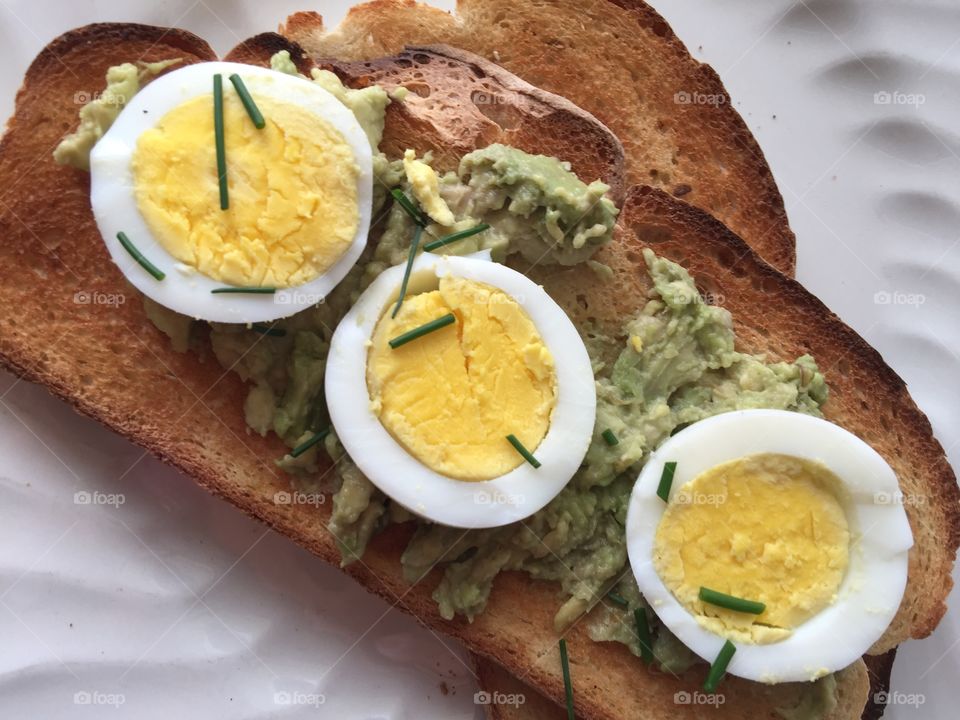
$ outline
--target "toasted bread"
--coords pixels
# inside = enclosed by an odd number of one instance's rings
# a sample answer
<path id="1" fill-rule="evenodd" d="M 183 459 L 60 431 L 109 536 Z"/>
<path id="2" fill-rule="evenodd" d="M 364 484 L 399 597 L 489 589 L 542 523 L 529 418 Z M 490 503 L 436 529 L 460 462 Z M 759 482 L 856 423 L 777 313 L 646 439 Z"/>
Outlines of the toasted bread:
<path id="1" fill-rule="evenodd" d="M 363 60 L 400 53 L 405 46 L 443 44 L 481 55 L 538 87 L 562 96 L 601 119 L 625 145 L 627 183 L 655 186 L 714 215 L 737 233 L 774 267 L 792 276 L 795 262 L 794 236 L 788 224 L 781 196 L 760 148 L 734 107 L 715 70 L 694 60 L 663 18 L 641 0 L 553 0 L 548 3 L 519 3 L 508 0 L 459 0 L 455 16 L 411 0 L 377 0 L 353 7 L 342 24 L 326 33 L 319 13 L 303 12 L 289 17 L 280 32 L 303 46 L 313 57 Z"/>
<path id="2" fill-rule="evenodd" d="M 28 72 L 9 131 L 0 144 L 0 177 L 6 190 L 0 198 L 0 229 L 4 230 L 0 360 L 29 380 L 42 382 L 81 411 L 95 417 L 197 479 L 202 484 L 331 562 L 340 560 L 336 545 L 325 528 L 329 509 L 275 504 L 273 494 L 288 487 L 271 462 L 286 449 L 275 439 L 246 435 L 241 403 L 242 383 L 210 362 L 175 353 L 134 301 L 117 306 L 76 304 L 74 294 L 94 291 L 133 294 L 108 259 L 90 212 L 86 174 L 54 165 L 49 153 L 58 138 L 75 123 L 71 99 L 78 90 L 99 87 L 106 67 L 144 53 L 147 60 L 182 56 L 188 60 L 209 59 L 207 46 L 188 34 L 138 26 L 92 26 L 60 37 L 38 57 Z M 542 279 L 564 304 L 583 294 L 589 311 L 574 302 L 565 306 L 577 321 L 590 314 L 602 322 L 615 323 L 635 307 L 647 280 L 637 251 L 647 242 L 662 254 L 685 262 L 707 287 L 726 296 L 746 348 L 784 357 L 805 349 L 821 359 L 832 381 L 834 417 L 873 443 L 900 470 L 906 492 L 929 502 L 911 506 L 911 520 L 919 543 L 911 558 L 911 588 L 886 642 L 929 632 L 941 614 L 958 537 L 958 494 L 955 481 L 925 420 L 907 396 L 901 382 L 857 336 L 797 285 L 773 271 L 723 226 L 689 206 L 656 191 L 638 189 L 628 193 L 616 242 L 604 250 L 604 259 L 616 269 L 616 281 L 602 284 L 591 272 L 547 273 Z M 563 692 L 551 619 L 557 600 L 553 586 L 508 573 L 496 584 L 488 610 L 472 624 L 442 621 L 430 596 L 436 576 L 409 588 L 400 576 L 398 556 L 410 529 L 396 525 L 374 539 L 363 562 L 348 571 L 367 587 L 435 628 L 456 637 L 556 698 Z M 702 670 L 681 679 L 650 673 L 622 647 L 594 644 L 579 625 L 569 634 L 578 710 L 584 717 L 615 718 L 669 706 L 669 717 L 692 717 L 694 708 L 672 705 L 673 692 L 698 686 Z M 724 687 L 728 701 L 717 717 L 770 717 L 801 690 L 797 685 L 763 686 L 729 677 Z M 841 717 L 857 716 L 866 696 L 867 678 L 861 662 L 841 674 Z M 891 458 L 899 434 L 906 452 Z M 864 381 L 871 382 L 871 396 L 857 391 Z M 56 57 L 69 64 L 74 74 L 65 74 Z"/>

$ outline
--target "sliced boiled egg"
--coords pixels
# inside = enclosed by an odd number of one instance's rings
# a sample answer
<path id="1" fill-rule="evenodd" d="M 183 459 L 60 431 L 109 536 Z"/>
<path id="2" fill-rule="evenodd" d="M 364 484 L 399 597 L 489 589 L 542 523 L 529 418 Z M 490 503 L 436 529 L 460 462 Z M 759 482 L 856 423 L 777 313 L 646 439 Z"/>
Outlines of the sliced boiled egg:
<path id="1" fill-rule="evenodd" d="M 327 91 L 307 80 L 268 69 L 235 63 L 214 62 L 191 65 L 160 77 L 139 90 L 91 152 L 91 204 L 99 228 L 113 260 L 137 289 L 170 309 L 195 318 L 225 322 L 254 322 L 281 318 L 322 301 L 357 261 L 366 243 L 370 221 L 372 188 L 372 153 L 368 139 L 353 113 Z M 227 208 L 222 208 L 214 126 L 214 77 L 219 75 L 222 85 Z M 257 128 L 231 78 L 239 77 L 265 122 Z M 152 273 L 132 255 L 131 246 L 159 272 Z"/>
<path id="2" fill-rule="evenodd" d="M 703 659 L 713 663 L 727 641 L 737 648 L 726 671 L 759 682 L 809 681 L 850 665 L 884 634 L 899 606 L 907 580 L 908 552 L 914 542 L 895 473 L 879 454 L 857 437 L 827 420 L 788 411 L 748 410 L 722 414 L 693 424 L 665 442 L 650 458 L 636 482 L 629 502 L 626 531 L 630 563 L 641 591 L 658 617 L 680 640 Z"/>
<path id="3" fill-rule="evenodd" d="M 556 496 L 577 470 L 591 441 L 596 405 L 594 378 L 585 346 L 569 318 L 542 288 L 512 269 L 479 256 L 442 256 L 426 253 L 415 259 L 404 289 L 405 265 L 388 269 L 375 280 L 341 322 L 332 337 L 325 379 L 326 398 L 332 422 L 341 443 L 365 475 L 388 496 L 418 515 L 439 523 L 464 528 L 496 527 L 528 517 Z"/>

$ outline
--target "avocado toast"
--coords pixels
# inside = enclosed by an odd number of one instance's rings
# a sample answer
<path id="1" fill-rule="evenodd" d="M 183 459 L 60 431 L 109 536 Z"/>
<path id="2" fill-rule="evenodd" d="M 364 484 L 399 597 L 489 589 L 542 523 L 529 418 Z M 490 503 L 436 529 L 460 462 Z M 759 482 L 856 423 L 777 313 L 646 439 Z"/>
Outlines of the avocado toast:
<path id="1" fill-rule="evenodd" d="M 624 207 L 619 242 L 621 247 L 628 248 L 633 244 L 642 242 L 656 248 L 659 253 L 667 257 L 671 257 L 671 252 L 676 252 L 676 259 L 682 260 L 693 270 L 698 278 L 713 278 L 713 282 L 723 284 L 725 271 L 723 267 L 723 257 L 727 257 L 726 264 L 733 264 L 723 250 L 725 244 L 727 251 L 739 253 L 746 250 L 733 237 L 725 237 L 722 229 L 695 215 L 693 219 L 685 226 L 681 223 L 686 213 L 692 212 L 687 208 L 653 193 L 642 194 L 638 192 L 631 195 Z M 225 484 L 216 478 L 220 471 L 217 462 L 203 455 L 216 451 L 225 452 L 225 447 L 216 442 L 205 442 L 206 447 L 198 447 L 195 441 L 186 441 L 186 434 L 178 444 L 175 436 L 170 436 L 166 440 L 161 437 L 169 432 L 160 416 L 155 420 L 148 420 L 146 415 L 137 408 L 137 404 L 127 406 L 129 412 L 123 412 L 122 405 L 102 405 L 101 390 L 71 390 L 73 382 L 68 379 L 72 374 L 68 372 L 60 381 L 56 380 L 56 367 L 35 366 L 37 370 L 44 370 L 43 378 L 60 388 L 59 393 L 70 396 L 89 412 L 99 415 L 115 426 L 121 426 L 141 441 L 149 444 L 156 443 L 153 447 L 181 466 L 190 470 L 223 493 L 232 495 L 236 501 L 242 496 L 247 498 L 239 502 L 246 503 L 254 503 L 253 496 L 254 491 L 249 485 L 245 486 L 241 479 L 245 473 L 248 481 L 254 480 L 256 473 L 264 474 L 271 470 L 269 461 L 277 455 L 277 448 L 270 449 L 256 438 L 249 444 L 254 447 L 262 447 L 263 451 L 259 456 L 262 461 L 246 465 L 247 473 L 243 471 L 243 463 L 237 464 L 238 460 L 234 460 L 234 467 L 227 471 L 234 474 L 236 485 Z M 624 308 L 616 303 L 607 303 L 602 300 L 605 292 L 610 292 L 611 287 L 618 288 L 618 296 L 643 298 L 642 292 L 632 293 L 640 287 L 630 285 L 629 277 L 636 273 L 638 259 L 619 256 L 611 246 L 612 257 L 605 261 L 616 271 L 621 268 L 635 268 L 632 272 L 620 270 L 616 282 L 610 285 L 597 285 L 590 274 L 584 281 L 584 292 L 574 294 L 583 294 L 587 307 L 593 308 L 598 320 L 603 321 L 603 314 L 595 308 L 608 309 L 612 315 L 605 319 L 609 322 L 619 322 L 623 316 Z M 828 363 L 831 358 L 827 349 L 816 344 L 817 338 L 786 337 L 786 333 L 778 323 L 782 323 L 783 327 L 788 327 L 789 323 L 786 319 L 778 321 L 769 320 L 770 315 L 766 315 L 771 325 L 767 329 L 772 335 L 779 337 L 778 332 L 783 332 L 785 336 L 781 346 L 771 340 L 761 344 L 758 336 L 752 337 L 756 344 L 746 346 L 756 350 L 761 348 L 779 356 L 788 357 L 808 350 L 818 357 L 823 356 L 821 362 Z M 776 276 L 766 274 L 761 264 L 748 262 L 746 277 L 755 279 L 760 286 L 740 293 L 736 299 L 744 303 L 742 308 L 734 308 L 730 299 L 727 303 L 735 312 L 735 318 L 742 324 L 746 322 L 745 329 L 740 329 L 741 339 L 749 342 L 752 336 L 748 319 L 750 314 L 748 298 L 760 292 L 776 294 L 781 280 Z M 864 350 L 849 333 L 835 327 L 836 321 L 829 317 L 824 309 L 807 299 L 808 306 L 807 310 L 812 316 L 805 329 L 821 327 L 823 336 L 833 334 L 833 340 L 841 347 L 849 350 L 856 357 L 875 363 L 879 361 Z M 506 584 L 504 590 L 496 589 L 490 607 L 484 615 L 479 616 L 472 629 L 453 625 L 443 625 L 455 634 L 484 633 L 484 627 L 491 629 L 503 621 L 497 621 L 497 611 L 501 608 L 509 608 L 509 600 L 505 605 L 497 598 L 510 597 L 510 585 Z M 44 231 L 38 234 L 42 237 L 60 237 L 63 231 L 59 225 L 54 224 L 50 227 L 43 227 L 44 222 L 59 222 L 50 218 L 42 217 L 43 213 L 35 212 L 46 203 L 54 201 L 40 197 L 27 199 L 27 204 L 21 210 L 29 210 L 31 202 L 39 202 L 30 213 L 26 214 L 17 209 L 15 215 L 8 216 L 8 221 L 12 226 L 15 217 L 38 217 L 43 219 L 35 221 L 31 220 L 31 229 Z M 165 359 L 164 363 L 176 369 L 177 374 L 187 378 L 196 373 L 204 370 L 191 363 L 189 358 L 185 360 L 173 355 L 168 359 L 169 349 L 158 341 L 149 347 Z M 609 708 L 609 703 L 602 694 L 591 694 L 589 689 L 579 693 L 583 670 L 577 669 L 577 697 L 586 714 L 602 716 L 597 708 L 606 703 Z M 239 418 L 237 407 L 229 412 L 226 406 L 241 393 L 238 386 L 234 382 L 234 392 L 218 392 L 209 401 L 210 406 L 216 401 L 216 415 L 220 416 L 223 409 L 223 418 Z M 545 277 L 544 282 L 553 289 L 555 297 L 563 299 L 564 293 L 573 293 L 579 281 L 568 273 L 555 278 Z M 95 241 L 96 237 L 88 217 L 86 224 L 91 233 L 86 247 L 81 246 L 70 259 L 63 254 L 64 262 L 72 268 L 83 265 L 82 258 L 88 253 L 94 253 L 99 247 Z M 539 681 L 553 691 L 553 697 L 559 697 L 555 663 L 548 662 L 541 664 L 549 666 L 540 669 L 529 677 Z M 317 542 L 313 549 L 322 549 L 322 543 L 318 540 L 306 540 L 303 535 L 310 532 L 305 528 L 309 526 L 315 527 L 318 534 L 322 534 L 322 518 L 311 518 L 301 517 L 296 522 L 309 523 L 296 530 L 287 524 L 287 532 L 300 535 L 303 542 Z M 283 522 L 282 517 L 287 516 L 287 523 L 293 518 L 307 514 L 299 512 L 296 508 L 284 509 L 274 507 L 270 509 L 262 507 L 257 511 L 282 527 Z M 882 365 L 876 365 L 872 369 L 889 388 L 889 402 L 907 403 L 902 394 L 902 389 L 891 376 L 884 376 Z M 216 422 L 215 430 L 222 428 L 213 417 L 197 418 L 196 437 L 208 437 L 212 427 Z M 28 371 L 36 365 L 32 362 L 28 362 L 22 351 L 14 348 L 7 357 L 24 371 Z M 501 659 L 510 658 L 508 647 L 478 644 L 481 651 Z M 591 651 L 572 639 L 571 646 L 575 668 Z M 92 367 L 97 368 L 98 358 L 104 357 L 96 351 L 85 348 L 75 356 L 83 359 L 83 363 L 93 363 Z M 142 324 L 142 317 L 133 317 L 129 321 L 144 333 L 144 342 L 152 343 L 155 335 L 150 328 Z M 577 306 L 582 304 L 572 295 L 568 295 L 564 304 L 573 316 L 582 315 L 586 308 L 578 311 Z M 97 31 L 109 35 L 124 32 L 128 33 L 124 38 L 125 42 L 136 42 L 136 33 L 128 30 L 122 31 L 118 28 L 102 28 Z M 170 45 L 158 49 L 164 51 L 154 56 L 158 59 L 168 58 L 173 54 L 182 54 L 185 48 Z M 519 674 L 527 669 L 526 664 L 535 665 L 535 657 L 530 656 L 512 664 L 512 668 Z M 934 598 L 925 611 L 921 605 L 919 615 L 929 618 L 936 617 L 938 610 L 937 602 Z M 106 66 L 124 60 L 120 57 L 103 58 L 104 62 L 95 71 L 91 68 L 91 78 L 102 73 Z M 57 262 L 36 248 L 38 254 L 32 261 L 53 263 L 46 266 L 49 270 L 56 270 Z M 389 543 L 389 535 L 375 539 L 370 551 L 375 552 Z M 83 192 L 75 192 L 78 204 L 77 217 L 82 217 L 85 208 Z M 100 274 L 106 264 L 101 257 L 89 268 L 91 274 Z M 21 255 L 31 245 L 26 236 L 23 244 L 13 243 L 14 251 Z M 385 588 L 390 587 L 395 589 L 399 598 L 405 590 L 401 584 L 381 586 L 381 592 L 390 592 Z M 941 527 L 949 527 L 949 514 L 945 513 L 943 517 L 932 521 L 936 523 L 942 523 Z M 523 588 L 529 581 L 523 580 L 515 587 L 518 597 L 527 591 Z M 950 561 L 950 548 L 945 553 L 938 562 L 948 565 Z M 144 352 L 144 368 L 132 368 L 136 372 L 140 372 L 151 363 L 149 356 Z M 674 248 L 670 241 L 671 236 L 680 237 L 680 249 Z M 627 711 L 628 707 L 610 709 L 611 715 L 615 716 Z M 67 252 L 73 239 L 67 239 L 58 254 Z M 88 372 L 81 372 L 73 377 L 83 376 L 96 378 L 98 372 L 94 371 L 92 375 Z M 203 398 L 205 389 L 198 384 L 194 387 L 199 397 Z M 546 593 L 543 602 L 544 607 L 551 607 L 550 593 Z M 328 547 L 327 551 L 322 553 L 329 559 L 334 560 L 332 547 Z M 412 605 L 417 597 L 416 589 L 409 595 L 409 601 Z M 155 410 L 162 415 L 170 411 L 170 406 L 163 410 L 162 405 Z M 936 447 L 928 446 L 930 457 L 936 457 Z M 947 533 L 951 538 L 950 547 L 954 546 L 953 539 L 955 533 L 951 528 Z M 235 431 L 241 432 L 244 424 L 239 421 L 234 427 Z M 924 552 L 922 538 L 918 542 L 918 548 L 915 552 Z M 730 290 L 724 285 L 725 293 L 717 292 L 731 299 Z M 76 331 L 72 321 L 62 328 Z M 15 338 L 26 343 L 27 339 L 10 334 L 11 342 Z M 541 645 L 553 648 L 552 640 L 545 640 Z M 159 377 L 149 376 L 151 380 L 148 385 L 155 385 Z M 116 322 L 117 316 L 102 319 L 106 322 Z M 42 339 L 35 336 L 28 341 L 35 344 Z M 856 428 L 856 422 L 849 418 L 848 426 Z M 493 613 L 493 618 L 485 623 L 483 617 Z M 6 147 L 8 153 L 12 142 L 8 136 Z M 703 247 L 710 248 L 712 243 L 715 249 L 709 254 Z M 201 57 L 209 57 L 202 54 L 203 49 L 201 45 L 197 54 Z M 949 493 L 948 484 L 943 483 L 943 492 Z M 22 233 L 23 229 L 13 228 L 13 234 Z M 720 239 L 705 239 L 711 235 L 719 235 Z M 500 611 L 506 613 L 503 617 L 510 618 L 509 609 Z M 431 612 L 426 615 L 436 621 L 436 615 Z M 636 277 L 633 282 L 641 282 L 644 277 Z M 946 473 L 945 465 L 936 472 Z M 132 52 L 138 54 L 135 45 L 131 45 Z M 420 600 L 428 605 L 430 601 L 424 597 Z M 51 167 L 50 172 L 65 172 Z M 24 101 L 20 105 L 29 109 L 29 105 Z M 100 366 L 100 372 L 106 372 L 106 366 Z M 59 276 L 68 272 L 60 268 Z M 923 439 L 922 431 L 919 442 L 930 442 Z M 365 570 L 353 570 L 353 572 L 363 574 Z M 505 577 L 503 583 L 509 583 L 511 578 Z M 549 627 L 549 622 L 544 621 L 543 628 Z M 629 221 L 632 225 L 623 226 L 624 221 Z M 390 578 L 392 574 L 388 573 L 380 576 Z M 377 582 L 374 578 L 367 576 L 370 582 Z M 741 704 L 738 707 L 741 712 L 746 705 Z M 804 297 L 800 292 L 796 291 L 797 297 Z M 836 384 L 834 400 L 838 397 Z M 212 374 L 208 379 L 213 380 L 217 377 Z M 918 420 L 919 428 L 923 429 L 923 424 Z M 698 237 L 697 230 L 706 238 Z M 793 293 L 783 290 L 788 295 L 793 297 Z M 856 418 L 856 413 L 852 412 L 850 417 Z M 869 438 L 877 444 L 879 439 Z M 916 427 L 911 423 L 910 427 L 916 431 Z M 90 40 L 90 34 L 83 39 Z M 840 409 L 849 406 L 841 404 Z M 927 623 L 936 622 L 930 618 Z M 64 297 L 72 297 L 72 292 Z M 731 709 L 735 717 L 737 711 Z M 639 240 L 635 239 L 638 235 L 642 236 Z M 207 425 L 205 431 L 200 427 Z M 171 42 L 179 38 L 170 38 Z M 42 377 L 36 373 L 33 377 Z M 623 680 L 629 680 L 629 674 Z M 802 302 L 797 307 L 804 307 Z M 54 364 L 61 361 L 54 359 Z M 187 443 L 177 448 L 180 443 Z M 148 429 L 154 427 L 153 433 Z M 237 456 L 244 455 L 241 451 Z M 811 343 L 808 348 L 805 343 Z M 19 355 L 19 361 L 14 358 Z M 205 409 L 208 403 L 203 403 Z M 842 383 L 839 390 L 843 390 Z M 739 315 L 736 310 L 742 311 Z M 208 367 L 206 371 L 213 370 Z M 132 401 L 136 398 L 128 398 Z M 396 534 L 394 530 L 389 531 Z"/>

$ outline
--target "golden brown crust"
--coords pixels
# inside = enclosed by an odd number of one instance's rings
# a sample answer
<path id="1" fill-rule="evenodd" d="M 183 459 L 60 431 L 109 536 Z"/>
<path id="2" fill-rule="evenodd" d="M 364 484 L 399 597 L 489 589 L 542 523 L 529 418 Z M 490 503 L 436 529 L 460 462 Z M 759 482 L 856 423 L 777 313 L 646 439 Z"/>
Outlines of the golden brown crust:
<path id="1" fill-rule="evenodd" d="M 780 271 L 792 275 L 795 263 L 794 236 L 788 224 L 781 196 L 758 144 L 732 105 L 719 77 L 710 67 L 696 61 L 655 10 L 639 0 L 555 0 L 545 12 L 542 5 L 498 0 L 459 0 L 455 16 L 411 0 L 377 0 L 353 7 L 342 24 L 326 33 L 318 13 L 296 13 L 280 29 L 314 56 L 358 60 L 396 54 L 406 45 L 446 44 L 484 56 L 538 87 L 562 95 L 600 119 L 622 140 L 626 153 L 628 183 L 657 186 L 721 219 Z"/>
<path id="2" fill-rule="evenodd" d="M 78 409 L 127 436 L 226 499 L 334 564 L 340 556 L 325 526 L 330 508 L 274 504 L 274 493 L 288 486 L 271 464 L 284 450 L 276 439 L 247 435 L 242 410 L 242 383 L 211 361 L 178 354 L 147 320 L 137 299 L 108 258 L 91 216 L 86 174 L 54 165 L 49 153 L 59 137 L 76 124 L 74 92 L 101 87 L 105 68 L 144 52 L 150 60 L 184 54 L 188 60 L 209 59 L 178 44 L 166 45 L 158 28 L 117 46 L 114 38 L 124 29 L 101 25 L 102 37 L 86 28 L 65 37 L 84 37 L 83 42 L 54 41 L 53 47 L 74 72 L 63 74 L 60 63 L 33 63 L 19 94 L 15 116 L 0 146 L 0 279 L 0 361 L 27 379 L 43 383 Z M 546 272 L 542 278 L 575 318 L 583 318 L 575 294 L 584 294 L 589 312 L 612 323 L 641 301 L 646 279 L 637 254 L 643 242 L 688 265 L 713 293 L 726 295 L 745 346 L 783 357 L 807 350 L 820 358 L 833 382 L 832 416 L 874 444 L 900 472 L 908 496 L 930 500 L 911 506 L 911 520 L 919 540 L 911 561 L 910 612 L 899 614 L 890 638 L 929 633 L 942 611 L 958 537 L 958 490 L 926 422 L 880 357 L 803 289 L 763 264 L 740 240 L 713 219 L 657 191 L 640 189 L 630 192 L 617 242 L 602 251 L 618 275 L 615 283 L 603 284 L 590 272 Z M 465 641 L 474 651 L 496 660 L 552 697 L 561 698 L 562 688 L 552 623 L 557 593 L 553 586 L 508 573 L 495 586 L 488 610 L 472 624 L 442 621 L 430 596 L 436 575 L 410 589 L 399 573 L 399 555 L 410 528 L 394 527 L 375 538 L 363 563 L 347 571 L 365 586 L 432 627 Z M 690 706 L 673 706 L 673 692 L 695 689 L 703 679 L 701 668 L 680 679 L 650 672 L 622 647 L 590 642 L 581 623 L 569 633 L 578 711 L 584 717 L 611 718 L 641 715 L 653 707 L 669 708 L 671 718 L 689 716 Z M 792 685 L 767 687 L 729 677 L 724 686 L 729 701 L 714 714 L 719 718 L 769 717 L 800 690 Z M 865 698 L 857 664 L 845 674 L 840 691 L 851 707 Z M 125 293 L 128 301 L 119 306 L 78 302 L 78 293 Z M 865 385 L 877 400 L 862 406 L 858 388 Z M 891 447 L 903 455 L 891 459 Z"/>

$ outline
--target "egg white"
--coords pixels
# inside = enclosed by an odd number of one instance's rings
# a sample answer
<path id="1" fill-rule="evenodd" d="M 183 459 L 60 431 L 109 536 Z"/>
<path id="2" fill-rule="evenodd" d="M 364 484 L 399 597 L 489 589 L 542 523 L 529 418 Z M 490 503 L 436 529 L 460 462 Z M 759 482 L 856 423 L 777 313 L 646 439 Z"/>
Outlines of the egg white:
<path id="1" fill-rule="evenodd" d="M 584 343 L 567 315 L 542 288 L 523 275 L 503 265 L 475 256 L 463 257 L 423 254 L 415 260 L 409 282 L 408 295 L 436 289 L 440 277 L 451 276 L 484 283 L 501 289 L 522 305 L 554 358 L 558 392 L 548 431 L 534 452 L 542 467 L 536 468 L 525 462 L 500 477 L 480 482 L 456 480 L 437 473 L 420 462 L 390 435 L 372 410 L 366 377 L 369 343 L 377 323 L 386 308 L 396 301 L 405 268 L 401 265 L 386 270 L 368 288 L 338 326 L 332 338 L 326 369 L 325 390 L 331 421 L 342 444 L 362 472 L 384 493 L 417 515 L 445 525 L 466 528 L 498 527 L 525 518 L 543 507 L 560 492 L 578 468 L 591 441 L 596 409 L 594 375 Z"/>
<path id="2" fill-rule="evenodd" d="M 737 649 L 727 671 L 735 675 L 760 682 L 808 681 L 843 668 L 855 661 L 882 636 L 898 609 L 907 581 L 908 551 L 914 542 L 895 473 L 877 452 L 853 434 L 828 421 L 795 412 L 772 410 L 747 410 L 721 414 L 693 424 L 665 442 L 650 458 L 638 477 L 629 502 L 626 528 L 629 559 L 640 590 L 658 617 L 688 647 L 707 662 L 713 662 L 726 640 L 703 628 L 662 582 L 652 562 L 656 530 L 667 505 L 656 494 L 665 462 L 677 461 L 670 497 L 672 501 L 678 489 L 708 469 L 725 462 L 758 453 L 779 453 L 821 462 L 841 479 L 849 496 L 844 504 L 851 533 L 849 566 L 833 603 L 796 628 L 782 641 L 761 645 L 736 643 Z"/>
<path id="3" fill-rule="evenodd" d="M 91 204 L 96 222 L 114 262 L 136 288 L 161 305 L 193 318 L 219 322 L 244 323 L 272 320 L 287 316 L 318 303 L 343 279 L 361 255 L 366 243 L 372 207 L 372 153 L 368 139 L 353 113 L 330 93 L 307 79 L 255 66 L 223 62 L 210 62 L 190 65 L 157 78 L 138 91 L 91 152 Z M 255 100 L 258 96 L 296 105 L 323 118 L 339 131 L 350 147 L 359 170 L 357 182 L 359 220 L 355 236 L 346 251 L 325 273 L 299 286 L 277 290 L 275 295 L 235 294 L 211 294 L 212 289 L 226 285 L 178 262 L 155 240 L 137 206 L 131 160 L 140 135 L 161 120 L 165 114 L 187 100 L 212 93 L 213 76 L 218 73 L 224 77 L 224 92 L 235 92 L 228 78 L 233 73 L 240 75 Z M 158 282 L 129 255 L 116 238 L 118 232 L 124 231 L 136 247 L 167 276 Z"/>

